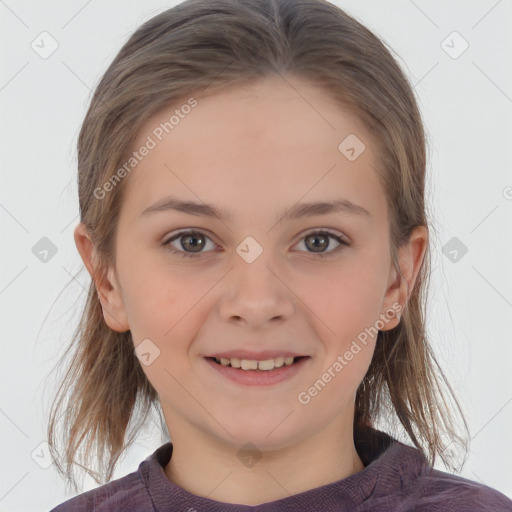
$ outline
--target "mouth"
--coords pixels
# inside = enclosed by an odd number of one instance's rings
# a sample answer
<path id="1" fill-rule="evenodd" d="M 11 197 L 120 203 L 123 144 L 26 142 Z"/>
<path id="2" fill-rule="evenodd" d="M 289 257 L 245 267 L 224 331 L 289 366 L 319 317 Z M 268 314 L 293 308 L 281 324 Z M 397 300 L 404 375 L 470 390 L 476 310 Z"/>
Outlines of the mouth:
<path id="1" fill-rule="evenodd" d="M 297 364 L 300 360 L 308 358 L 308 356 L 285 357 L 281 356 L 280 357 L 258 361 L 256 360 L 233 358 L 227 358 L 205 357 L 219 365 L 226 367 L 239 369 L 245 371 L 254 371 L 261 372 L 272 371 L 276 369 Z"/>
<path id="2" fill-rule="evenodd" d="M 272 385 L 291 378 L 301 372 L 311 359 L 311 356 L 281 357 L 262 361 L 227 358 L 205 357 L 204 359 L 210 367 L 214 369 L 216 374 L 238 384 L 256 386 L 256 385 L 263 386 Z"/>

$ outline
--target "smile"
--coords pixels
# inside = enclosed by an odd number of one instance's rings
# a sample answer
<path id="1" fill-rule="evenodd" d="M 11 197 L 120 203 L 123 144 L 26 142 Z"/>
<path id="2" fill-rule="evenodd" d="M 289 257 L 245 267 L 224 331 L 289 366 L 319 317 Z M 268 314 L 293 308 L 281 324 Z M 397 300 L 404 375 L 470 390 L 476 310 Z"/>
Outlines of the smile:
<path id="1" fill-rule="evenodd" d="M 213 358 L 217 363 L 222 365 L 245 370 L 256 370 L 269 371 L 286 365 L 287 366 L 292 365 L 298 357 L 281 357 L 263 360 L 254 360 L 234 358 Z"/>
<path id="2" fill-rule="evenodd" d="M 261 361 L 232 358 L 222 358 L 208 357 L 204 358 L 208 365 L 214 369 L 221 376 L 239 384 L 248 385 L 268 385 L 275 384 L 290 378 L 299 373 L 311 358 L 308 356 L 300 356 L 298 357 L 278 357 L 271 359 Z"/>

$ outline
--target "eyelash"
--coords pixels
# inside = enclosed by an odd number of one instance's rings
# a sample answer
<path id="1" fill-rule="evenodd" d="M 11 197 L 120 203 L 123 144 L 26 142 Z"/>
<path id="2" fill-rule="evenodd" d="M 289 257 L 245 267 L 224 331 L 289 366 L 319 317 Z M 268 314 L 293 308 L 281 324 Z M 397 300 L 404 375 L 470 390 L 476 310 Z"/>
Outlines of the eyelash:
<path id="1" fill-rule="evenodd" d="M 345 238 L 330 232 L 329 230 L 323 229 L 324 230 L 319 229 L 306 233 L 299 242 L 312 235 L 328 235 L 328 237 L 336 240 L 340 245 L 330 251 L 322 253 L 309 252 L 309 253 L 319 257 L 329 257 L 336 254 L 350 245 L 345 239 Z M 170 245 L 170 243 L 179 238 L 187 235 L 194 235 L 199 234 L 211 240 L 206 234 L 201 231 L 190 229 L 192 230 L 181 231 L 163 243 L 162 245 L 173 254 L 183 257 L 190 258 L 200 257 L 204 252 L 190 253 L 184 251 L 178 250 Z"/>

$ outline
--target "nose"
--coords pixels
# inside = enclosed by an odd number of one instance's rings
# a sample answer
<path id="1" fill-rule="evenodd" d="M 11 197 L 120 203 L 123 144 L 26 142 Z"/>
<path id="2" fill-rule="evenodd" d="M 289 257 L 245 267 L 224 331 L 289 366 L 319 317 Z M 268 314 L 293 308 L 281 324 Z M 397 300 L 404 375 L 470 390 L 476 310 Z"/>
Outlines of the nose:
<path id="1" fill-rule="evenodd" d="M 261 254 L 253 263 L 248 263 L 241 258 L 235 262 L 235 266 L 226 278 L 220 301 L 219 311 L 224 321 L 249 327 L 263 327 L 267 324 L 281 323 L 292 317 L 295 311 L 296 297 L 286 281 L 285 276 L 281 275 L 279 270 L 273 270 L 277 266 L 269 262 L 265 255 L 266 251 Z"/>

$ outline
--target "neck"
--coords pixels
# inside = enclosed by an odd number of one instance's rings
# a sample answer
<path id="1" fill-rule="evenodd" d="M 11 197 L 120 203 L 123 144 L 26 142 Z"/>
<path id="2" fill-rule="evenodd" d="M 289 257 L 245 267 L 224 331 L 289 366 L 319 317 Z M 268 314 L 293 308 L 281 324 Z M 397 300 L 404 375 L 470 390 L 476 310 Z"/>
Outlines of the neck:
<path id="1" fill-rule="evenodd" d="M 343 429 L 340 425 L 344 422 L 338 419 L 313 436 L 277 450 L 247 452 L 242 456 L 239 447 L 228 446 L 222 441 L 197 431 L 190 435 L 191 428 L 177 430 L 182 433 L 187 432 L 188 435 L 172 435 L 173 451 L 171 459 L 164 469 L 167 478 L 182 488 L 193 494 L 222 502 L 247 505 L 255 505 L 284 498 L 343 479 L 365 468 L 355 448 L 352 427 Z"/>

